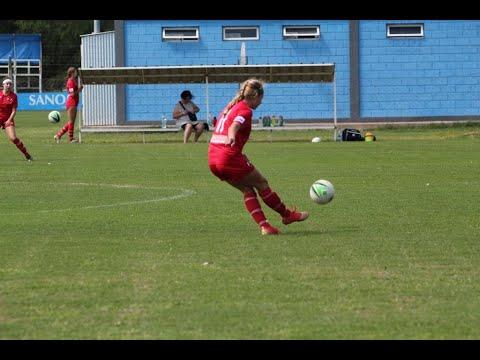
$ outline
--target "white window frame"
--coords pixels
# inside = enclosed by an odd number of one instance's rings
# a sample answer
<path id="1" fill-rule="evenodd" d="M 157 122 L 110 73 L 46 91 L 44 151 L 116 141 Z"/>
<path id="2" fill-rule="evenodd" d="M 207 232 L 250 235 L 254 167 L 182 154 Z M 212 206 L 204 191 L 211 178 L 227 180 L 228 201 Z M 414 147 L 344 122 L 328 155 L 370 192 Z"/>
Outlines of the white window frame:
<path id="1" fill-rule="evenodd" d="M 234 41 L 253 40 L 259 40 L 259 26 L 224 26 L 223 29 L 223 40 L 226 41 Z M 256 31 L 256 37 L 242 37 L 230 38 L 226 38 L 226 30 L 234 30 L 232 29 L 239 30 L 246 30 L 255 29 Z"/>
<path id="2" fill-rule="evenodd" d="M 199 39 L 199 27 L 163 27 L 162 30 L 162 41 L 198 41 Z M 167 35 L 165 32 L 169 30 L 180 31 L 190 31 L 194 30 L 195 31 L 195 35 L 191 36 L 181 36 L 183 35 L 171 36 Z"/>
<path id="3" fill-rule="evenodd" d="M 287 40 L 315 40 L 320 38 L 320 25 L 284 25 L 283 28 L 283 38 Z M 287 34 L 287 29 L 294 29 L 296 28 L 316 28 L 316 33 L 314 34 L 308 33 Z"/>
<path id="4" fill-rule="evenodd" d="M 391 24 L 387 24 L 387 38 L 409 37 L 422 38 L 424 37 L 424 24 L 422 23 L 415 23 L 401 24 L 389 23 Z M 405 28 L 420 27 L 420 33 L 418 34 L 391 34 L 390 32 L 390 28 L 393 27 L 401 27 Z"/>

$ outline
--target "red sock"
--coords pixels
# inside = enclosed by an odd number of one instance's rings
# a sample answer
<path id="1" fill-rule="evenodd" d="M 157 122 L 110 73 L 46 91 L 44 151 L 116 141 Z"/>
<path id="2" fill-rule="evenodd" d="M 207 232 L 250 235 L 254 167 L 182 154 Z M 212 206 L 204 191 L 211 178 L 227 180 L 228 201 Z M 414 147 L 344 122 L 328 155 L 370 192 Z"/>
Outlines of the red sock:
<path id="1" fill-rule="evenodd" d="M 69 124 L 68 131 L 68 135 L 70 142 L 73 138 L 74 132 L 74 124 L 70 122 L 67 124 Z"/>
<path id="2" fill-rule="evenodd" d="M 68 131 L 70 122 L 67 122 L 61 130 L 56 133 L 58 134 L 56 134 L 58 138 L 60 138 Z"/>
<path id="3" fill-rule="evenodd" d="M 248 211 L 256 223 L 260 226 L 264 225 L 267 221 L 264 214 L 255 192 L 247 192 L 249 193 L 244 193 L 244 200 L 245 206 Z"/>
<path id="4" fill-rule="evenodd" d="M 264 202 L 272 209 L 277 212 L 283 217 L 289 215 L 289 211 L 276 193 L 272 191 L 270 187 L 262 191 L 259 191 L 259 194 Z"/>
<path id="5" fill-rule="evenodd" d="M 25 147 L 21 141 L 17 138 L 16 138 L 12 141 L 16 146 L 25 156 L 27 159 L 29 156 L 29 155 Z"/>

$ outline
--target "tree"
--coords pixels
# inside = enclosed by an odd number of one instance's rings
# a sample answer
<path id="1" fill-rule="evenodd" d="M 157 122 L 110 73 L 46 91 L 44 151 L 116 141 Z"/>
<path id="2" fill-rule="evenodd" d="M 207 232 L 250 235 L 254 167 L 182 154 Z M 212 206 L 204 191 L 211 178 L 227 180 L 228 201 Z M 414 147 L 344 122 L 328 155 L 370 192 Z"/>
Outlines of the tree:
<path id="1" fill-rule="evenodd" d="M 74 66 L 78 67 L 81 65 L 80 52 L 81 39 L 80 35 L 91 33 L 93 30 L 93 20 L 13 20 L 3 21 L 0 21 L 0 33 L 15 33 L 40 34 L 42 41 L 42 67 L 43 89 L 46 91 L 61 91 L 65 85 L 65 81 L 66 71 L 69 66 Z M 113 20 L 101 20 L 102 31 L 113 30 Z"/>
<path id="2" fill-rule="evenodd" d="M 15 22 L 15 20 L 1 20 L 0 23 L 0 33 L 3 34 L 8 34 L 15 33 L 17 29 Z"/>

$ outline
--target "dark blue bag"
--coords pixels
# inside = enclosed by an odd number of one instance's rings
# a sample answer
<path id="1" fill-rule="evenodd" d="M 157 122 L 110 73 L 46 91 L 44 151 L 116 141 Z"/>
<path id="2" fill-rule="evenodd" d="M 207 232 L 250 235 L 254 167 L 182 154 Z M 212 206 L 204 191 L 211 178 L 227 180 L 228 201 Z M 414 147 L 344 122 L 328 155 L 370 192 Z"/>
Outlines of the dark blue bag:
<path id="1" fill-rule="evenodd" d="M 342 141 L 364 141 L 364 139 L 360 131 L 356 129 L 351 128 L 347 128 L 342 131 L 342 135 L 341 137 Z"/>

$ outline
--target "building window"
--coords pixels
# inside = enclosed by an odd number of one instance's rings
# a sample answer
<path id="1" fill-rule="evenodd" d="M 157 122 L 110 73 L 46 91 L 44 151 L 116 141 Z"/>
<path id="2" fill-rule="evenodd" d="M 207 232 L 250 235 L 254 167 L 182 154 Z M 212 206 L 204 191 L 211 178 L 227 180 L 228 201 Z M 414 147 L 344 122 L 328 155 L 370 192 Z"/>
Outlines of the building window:
<path id="1" fill-rule="evenodd" d="M 247 27 L 223 27 L 223 40 L 259 40 L 259 27 L 255 26 L 251 26 Z"/>
<path id="2" fill-rule="evenodd" d="M 387 37 L 424 37 L 424 24 L 387 24 Z"/>
<path id="3" fill-rule="evenodd" d="M 199 41 L 199 27 L 162 27 L 162 41 Z"/>
<path id="4" fill-rule="evenodd" d="M 313 39 L 319 39 L 320 35 L 320 26 L 316 25 L 317 26 L 307 26 L 304 25 L 300 26 L 283 26 L 283 38 L 286 39 L 293 40 L 308 39 L 306 40 Z"/>

